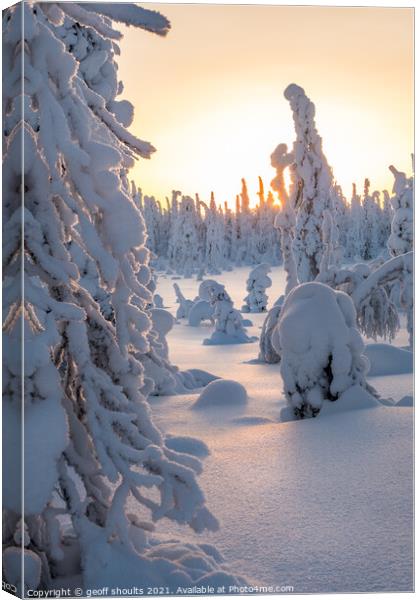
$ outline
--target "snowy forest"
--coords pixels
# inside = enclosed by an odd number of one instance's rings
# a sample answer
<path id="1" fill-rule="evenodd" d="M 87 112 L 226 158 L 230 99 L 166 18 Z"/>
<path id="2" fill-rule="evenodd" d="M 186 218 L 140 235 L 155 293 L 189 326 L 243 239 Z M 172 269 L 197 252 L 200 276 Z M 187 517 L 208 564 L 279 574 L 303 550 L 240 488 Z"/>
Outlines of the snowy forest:
<path id="1" fill-rule="evenodd" d="M 142 182 L 131 177 L 135 160 L 154 157 L 155 147 L 130 133 L 135 107 L 121 96 L 125 90 L 117 70 L 123 26 L 136 27 L 141 35 L 170 36 L 171 23 L 161 13 L 132 4 L 29 1 L 3 10 L 3 573 L 7 591 L 26 596 L 65 589 L 69 595 L 88 596 L 101 589 L 105 596 L 318 592 L 412 591 L 413 221 L 414 176 L 391 164 L 393 189 L 373 190 L 367 173 L 353 175 L 366 180 L 346 199 L 323 150 L 322 133 L 317 131 L 315 105 L 301 86 L 291 82 L 277 101 L 288 103 L 296 137 L 290 148 L 282 139 L 266 158 L 274 175 L 269 185 L 260 179 L 258 197 L 251 198 L 245 172 L 236 199 L 203 198 L 198 190 L 169 191 L 164 203 L 142 192 Z"/>

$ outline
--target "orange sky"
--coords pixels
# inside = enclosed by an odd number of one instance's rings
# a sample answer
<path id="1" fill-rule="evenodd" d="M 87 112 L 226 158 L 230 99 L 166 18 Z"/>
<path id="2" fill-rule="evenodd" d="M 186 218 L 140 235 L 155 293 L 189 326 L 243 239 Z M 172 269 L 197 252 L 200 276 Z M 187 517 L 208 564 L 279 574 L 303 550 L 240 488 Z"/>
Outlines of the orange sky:
<path id="1" fill-rule="evenodd" d="M 141 160 L 131 174 L 145 193 L 163 200 L 174 188 L 192 196 L 197 191 L 206 202 L 214 189 L 217 202 L 228 200 L 231 205 L 240 189 L 240 178 L 246 177 L 251 194 L 256 191 L 260 174 L 267 186 L 274 175 L 269 155 L 279 142 L 292 143 L 294 138 L 292 114 L 282 92 L 291 81 L 300 84 L 315 104 L 317 127 L 324 141 L 324 152 L 347 196 L 354 180 L 361 189 L 364 177 L 369 177 L 374 189 L 391 188 L 393 179 L 387 168 L 392 162 L 400 169 L 411 173 L 411 154 L 414 144 L 413 94 L 413 10 L 408 8 L 339 8 L 325 7 L 144 4 L 160 11 L 170 19 L 173 27 L 166 39 L 127 27 L 121 46 L 120 75 L 125 85 L 124 95 L 135 105 L 135 119 L 131 128 L 136 135 L 153 143 L 157 150 L 150 161 Z"/>

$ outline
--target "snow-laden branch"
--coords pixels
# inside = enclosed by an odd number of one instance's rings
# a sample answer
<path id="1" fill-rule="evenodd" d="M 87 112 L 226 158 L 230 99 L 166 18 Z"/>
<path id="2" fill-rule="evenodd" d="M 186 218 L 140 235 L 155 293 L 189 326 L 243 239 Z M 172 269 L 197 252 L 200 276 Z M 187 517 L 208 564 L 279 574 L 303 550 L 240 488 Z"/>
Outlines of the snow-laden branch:
<path id="1" fill-rule="evenodd" d="M 396 280 L 402 280 L 405 274 L 411 274 L 413 271 L 413 251 L 397 256 L 385 262 L 382 266 L 375 270 L 363 281 L 357 286 L 351 295 L 356 308 L 360 307 L 363 302 L 371 295 L 374 290 Z"/>
<path id="2" fill-rule="evenodd" d="M 144 29 L 150 32 L 165 36 L 169 32 L 171 25 L 168 19 L 159 12 L 144 8 L 136 4 L 98 3 L 85 2 L 80 5 L 88 11 L 95 12 L 110 18 L 114 21 Z"/>

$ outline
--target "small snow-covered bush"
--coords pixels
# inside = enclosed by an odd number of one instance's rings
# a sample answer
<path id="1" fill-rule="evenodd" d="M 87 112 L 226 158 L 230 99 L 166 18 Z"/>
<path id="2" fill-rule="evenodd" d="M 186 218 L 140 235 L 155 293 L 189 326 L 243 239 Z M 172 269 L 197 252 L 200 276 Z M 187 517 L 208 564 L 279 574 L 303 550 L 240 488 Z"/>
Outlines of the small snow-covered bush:
<path id="1" fill-rule="evenodd" d="M 249 337 L 246 332 L 240 312 L 234 308 L 232 300 L 223 285 L 217 283 L 210 288 L 211 304 L 214 308 L 213 316 L 215 321 L 215 329 L 210 338 L 204 338 L 203 345 L 221 345 L 228 344 L 249 343 L 255 341 L 255 338 Z"/>
<path id="2" fill-rule="evenodd" d="M 192 300 L 185 298 L 178 284 L 174 283 L 173 285 L 175 292 L 177 300 L 176 300 L 179 305 L 176 314 L 176 318 L 179 319 L 188 318 L 189 313 L 194 303 Z"/>
<path id="3" fill-rule="evenodd" d="M 244 298 L 245 304 L 242 308 L 243 312 L 250 312 L 254 313 L 265 312 L 267 308 L 268 297 L 264 291 L 271 286 L 272 282 L 268 274 L 271 270 L 270 265 L 263 263 L 251 270 L 247 282 L 247 287 L 248 295 Z"/>
<path id="4" fill-rule="evenodd" d="M 277 336 L 273 338 L 277 345 L 276 351 L 281 355 L 280 371 L 287 400 L 295 416 L 299 418 L 314 417 L 320 412 L 324 401 L 337 401 L 344 392 L 355 385 L 373 392 L 366 382 L 366 374 L 369 365 L 367 358 L 363 355 L 364 345 L 356 324 L 356 312 L 351 298 L 343 292 L 335 291 L 322 283 L 312 282 L 297 286 L 286 298 L 277 327 Z"/>

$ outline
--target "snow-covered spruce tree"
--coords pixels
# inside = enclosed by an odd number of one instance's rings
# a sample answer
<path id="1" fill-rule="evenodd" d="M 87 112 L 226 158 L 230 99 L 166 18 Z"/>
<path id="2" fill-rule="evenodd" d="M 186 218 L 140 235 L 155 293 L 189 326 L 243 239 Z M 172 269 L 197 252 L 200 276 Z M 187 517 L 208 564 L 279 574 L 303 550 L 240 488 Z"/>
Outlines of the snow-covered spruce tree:
<path id="1" fill-rule="evenodd" d="M 275 219 L 274 227 L 279 229 L 281 233 L 281 247 L 283 259 L 283 266 L 286 272 L 286 285 L 285 294 L 287 295 L 298 283 L 296 264 L 292 248 L 295 231 L 296 218 L 294 210 L 290 202 L 289 196 L 286 190 L 284 178 L 284 171 L 293 161 L 293 154 L 287 152 L 287 146 L 284 144 L 279 144 L 271 156 L 271 164 L 276 170 L 276 176 L 271 183 L 272 188 L 277 192 L 281 207 Z"/>
<path id="2" fill-rule="evenodd" d="M 169 219 L 170 223 L 169 230 L 168 249 L 167 253 L 168 263 L 168 267 L 167 272 L 172 273 L 173 265 L 175 261 L 175 254 L 176 248 L 175 244 L 176 240 L 176 233 L 178 210 L 178 203 L 177 199 L 181 194 L 181 192 L 177 190 L 173 190 L 171 197 Z"/>
<path id="3" fill-rule="evenodd" d="M 324 210 L 330 208 L 330 193 L 333 181 L 332 172 L 322 151 L 322 140 L 316 129 L 314 119 L 316 109 L 301 87 L 295 84 L 290 84 L 284 92 L 285 98 L 289 101 L 292 110 L 296 134 L 293 150 L 296 181 L 295 190 L 290 202 L 297 212 L 295 237 L 293 244 L 299 281 L 304 282 L 314 280 L 319 272 L 319 268 L 323 253 L 322 228 L 322 219 Z"/>
<path id="4" fill-rule="evenodd" d="M 235 224 L 235 220 L 234 215 L 232 211 L 228 205 L 225 201 L 224 208 L 224 218 L 223 229 L 224 233 L 223 250 L 223 255 L 224 263 L 227 268 L 231 269 L 231 263 L 236 261 L 236 245 Z"/>
<path id="5" fill-rule="evenodd" d="M 264 186 L 261 177 L 259 177 L 259 190 L 258 192 L 259 202 L 257 206 L 254 210 L 254 220 L 252 252 L 252 260 L 254 264 L 258 264 L 262 262 L 266 262 L 272 265 L 278 263 L 278 256 L 279 254 L 277 246 L 278 235 L 276 230 L 273 226 L 276 213 L 274 206 L 265 200 Z"/>
<path id="6" fill-rule="evenodd" d="M 207 273 L 212 274 L 220 274 L 223 267 L 223 223 L 217 210 L 216 204 L 213 191 L 211 193 L 211 197 L 209 209 L 207 212 L 205 221 L 206 229 L 206 239 L 205 264 Z"/>
<path id="7" fill-rule="evenodd" d="M 162 34 L 170 27 L 163 15 L 132 5 L 55 3 L 36 4 L 25 2 L 3 11 L 4 108 L 4 221 L 7 233 L 4 251 L 5 342 L 19 337 L 21 319 L 25 333 L 25 474 L 24 523 L 20 523 L 19 482 L 19 452 L 6 453 L 4 467 L 8 484 L 3 498 L 7 524 L 4 534 L 6 580 L 24 590 L 55 587 L 60 577 L 81 577 L 84 588 L 112 585 L 130 586 L 142 581 L 157 584 L 205 582 L 221 569 L 214 555 L 197 546 L 149 545 L 153 521 L 166 517 L 189 525 L 197 532 L 217 525 L 206 507 L 195 477 L 201 466 L 195 458 L 169 450 L 150 418 L 141 358 L 148 348 L 147 334 L 151 325 L 146 309 L 151 299 L 141 216 L 122 177 L 137 155 L 148 157 L 154 148 L 130 135 L 122 122 L 130 107 L 114 104 L 113 92 L 105 99 L 107 87 L 115 81 L 114 59 L 120 34 L 113 26 L 114 19 Z M 3 421 L 5 425 L 5 442 L 10 451 L 19 438 L 22 409 L 16 356 L 8 353 L 5 357 Z M 88 84 L 82 68 L 83 60 L 63 43 L 63 28 L 83 34 L 75 37 L 79 48 L 91 36 L 102 50 L 102 77 Z M 109 296 L 113 314 L 112 320 L 105 318 L 81 274 L 87 258 L 96 264 L 100 285 Z M 18 280 L 22 246 L 20 238 L 22 179 L 20 153 L 22 138 L 25 146 L 24 177 L 24 237 L 25 299 L 23 311 Z M 23 99 L 19 74 L 20 51 L 24 52 L 25 84 Z M 200 570 L 190 570 L 191 551 L 200 561 Z M 138 506 L 138 516 L 128 513 L 127 497 Z M 24 581 L 20 582 L 20 555 L 26 567 Z M 72 257 L 68 248 L 75 241 L 81 250 Z M 23 123 L 19 107 L 25 106 Z"/>
<path id="8" fill-rule="evenodd" d="M 383 200 L 382 215 L 380 229 L 380 247 L 389 250 L 388 245 L 388 241 L 391 234 L 391 225 L 393 218 L 393 210 L 390 197 L 388 190 L 383 190 Z"/>
<path id="9" fill-rule="evenodd" d="M 363 234 L 362 218 L 361 199 L 357 192 L 355 183 L 352 184 L 352 193 L 349 224 L 347 231 L 346 254 L 350 260 L 360 260 L 362 256 Z"/>
<path id="10" fill-rule="evenodd" d="M 240 212 L 238 213 L 239 223 L 239 245 L 240 243 L 238 254 L 239 264 L 252 264 L 252 216 L 250 208 L 250 201 L 247 186 L 245 179 L 242 179 L 242 189 L 240 195 Z"/>
<path id="11" fill-rule="evenodd" d="M 198 253 L 198 237 L 196 213 L 194 200 L 188 196 L 183 196 L 176 217 L 172 234 L 173 238 L 171 241 L 171 259 L 170 266 L 175 272 L 188 278 L 192 276 L 199 266 L 200 260 Z"/>
<path id="12" fill-rule="evenodd" d="M 248 295 L 244 298 L 245 304 L 242 308 L 242 312 L 249 312 L 254 313 L 267 312 L 268 297 L 264 291 L 271 286 L 272 282 L 268 274 L 271 270 L 270 265 L 263 263 L 251 270 L 247 282 L 247 287 Z"/>
<path id="13" fill-rule="evenodd" d="M 232 300 L 222 284 L 214 282 L 207 289 L 210 299 L 210 304 L 214 307 L 213 318 L 215 322 L 215 328 L 210 338 L 204 338 L 203 345 L 218 345 L 248 343 L 253 342 L 256 338 L 249 337 L 246 332 L 240 312 L 234 308 Z"/>
<path id="14" fill-rule="evenodd" d="M 362 202 L 362 216 L 364 246 L 362 256 L 365 260 L 370 260 L 376 258 L 378 255 L 380 250 L 379 241 L 379 233 L 381 214 L 377 202 L 378 198 L 377 195 L 370 194 L 370 181 L 366 177 L 364 184 L 364 192 Z"/>
<path id="15" fill-rule="evenodd" d="M 390 169 L 394 176 L 393 194 L 391 201 L 394 210 L 394 214 L 391 225 L 391 234 L 388 241 L 388 246 L 391 256 L 397 256 L 409 252 L 413 249 L 413 220 L 414 216 L 413 205 L 413 178 L 407 178 L 405 173 L 399 171 L 392 165 Z"/>
<path id="16" fill-rule="evenodd" d="M 145 222 L 147 233 L 147 246 L 155 256 L 161 255 L 161 251 L 159 247 L 160 237 L 160 231 L 161 213 L 160 208 L 154 197 L 147 196 L 145 195 L 143 199 L 143 215 Z"/>
<path id="17" fill-rule="evenodd" d="M 331 231 L 329 243 L 330 247 L 330 264 L 337 268 L 341 265 L 345 251 L 346 237 L 346 216 L 347 212 L 346 203 L 341 187 L 335 182 L 331 190 L 330 201 L 330 205 L 328 210 L 330 217 L 330 221 L 329 226 Z"/>
<path id="18" fill-rule="evenodd" d="M 363 354 L 364 345 L 356 323 L 356 313 L 352 301 L 348 295 L 342 292 L 332 290 L 329 286 L 316 282 L 310 282 L 295 287 L 285 300 L 277 327 L 277 334 L 273 339 L 281 356 L 280 369 L 290 413 L 296 418 L 316 417 L 326 401 L 346 402 L 350 405 L 361 400 L 368 405 L 376 404 L 376 399 L 371 395 L 376 392 L 367 384 L 366 375 L 369 362 Z"/>

